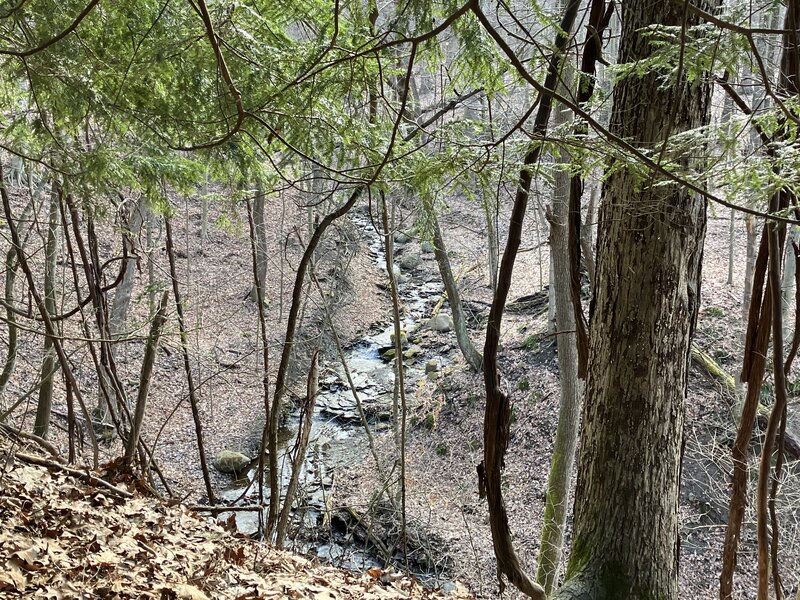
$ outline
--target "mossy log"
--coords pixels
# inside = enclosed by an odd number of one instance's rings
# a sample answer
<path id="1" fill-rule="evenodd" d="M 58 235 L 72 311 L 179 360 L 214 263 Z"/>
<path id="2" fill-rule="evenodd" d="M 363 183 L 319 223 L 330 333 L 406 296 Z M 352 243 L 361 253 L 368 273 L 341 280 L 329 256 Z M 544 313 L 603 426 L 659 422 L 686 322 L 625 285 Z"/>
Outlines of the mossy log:
<path id="1" fill-rule="evenodd" d="M 704 369 L 706 373 L 722 386 L 724 390 L 732 395 L 736 394 L 736 385 L 734 377 L 726 371 L 707 353 L 703 351 L 693 344 L 691 348 L 691 354 L 693 361 Z M 791 431 L 787 428 L 785 435 L 784 449 L 787 456 L 793 459 L 800 459 L 800 438 L 795 431 Z M 758 425 L 762 430 L 766 429 L 767 423 L 771 412 L 770 408 L 760 403 L 758 408 L 757 421 Z"/>

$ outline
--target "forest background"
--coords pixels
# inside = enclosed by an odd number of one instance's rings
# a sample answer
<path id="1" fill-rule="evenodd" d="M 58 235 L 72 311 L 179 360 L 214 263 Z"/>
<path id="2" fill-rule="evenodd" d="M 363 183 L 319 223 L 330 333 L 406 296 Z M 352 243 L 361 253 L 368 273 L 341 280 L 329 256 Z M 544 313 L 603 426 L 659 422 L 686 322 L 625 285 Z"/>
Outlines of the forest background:
<path id="1" fill-rule="evenodd" d="M 89 465 L 111 482 L 132 481 L 155 497 L 179 499 L 256 537 L 352 567 L 399 565 L 438 586 L 465 579 L 477 595 L 495 595 L 494 573 L 531 597 L 731 597 L 797 595 L 800 422 L 791 367 L 798 348 L 797 88 L 800 70 L 799 3 L 589 2 L 272 2 L 8 0 L 0 5 L 4 274 L 4 361 L 0 381 L 0 429 L 15 444 L 34 444 L 59 464 Z"/>

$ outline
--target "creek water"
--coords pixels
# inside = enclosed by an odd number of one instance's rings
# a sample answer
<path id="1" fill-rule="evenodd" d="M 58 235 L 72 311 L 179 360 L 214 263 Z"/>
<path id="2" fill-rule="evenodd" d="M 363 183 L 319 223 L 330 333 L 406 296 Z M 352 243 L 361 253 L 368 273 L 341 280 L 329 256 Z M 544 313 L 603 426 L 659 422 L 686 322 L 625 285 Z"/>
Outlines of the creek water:
<path id="1" fill-rule="evenodd" d="M 302 464 L 293 518 L 294 530 L 297 534 L 288 544 L 303 553 L 317 555 L 324 561 L 353 570 L 385 567 L 385 561 L 370 544 L 350 531 L 345 520 L 330 513 L 330 501 L 333 484 L 337 477 L 345 475 L 342 469 L 374 460 L 369 451 L 368 438 L 358 411 L 356 400 L 338 356 L 328 356 L 320 375 L 319 389 L 306 456 Z M 393 345 L 393 323 L 379 322 L 373 324 L 365 336 L 351 344 L 344 353 L 354 387 L 362 404 L 369 426 L 375 435 L 392 428 L 392 412 L 395 372 L 394 362 L 385 360 L 380 351 Z M 405 346 L 404 375 L 406 392 L 412 396 L 418 380 L 427 375 L 423 349 L 414 343 L 415 333 L 425 322 L 443 291 L 442 283 L 426 268 L 420 278 L 418 271 L 399 273 L 398 294 L 404 308 L 401 327 L 412 343 Z M 282 495 L 288 485 L 299 420 L 299 410 L 293 409 L 280 433 L 279 445 Z M 253 466 L 246 477 L 217 492 L 223 501 L 251 504 L 258 499 L 258 486 L 253 482 L 258 470 Z M 354 215 L 352 219 L 363 235 L 372 260 L 386 274 L 385 257 L 379 236 L 366 216 Z M 220 521 L 234 515 L 239 532 L 256 536 L 259 531 L 259 515 L 255 512 L 221 513 Z M 425 565 L 412 565 L 410 570 L 424 582 L 436 584 L 436 574 Z M 404 245 L 398 245 L 396 255 L 405 251 Z M 437 358 L 440 368 L 447 359 Z M 268 495 L 269 485 L 264 483 L 264 492 Z"/>

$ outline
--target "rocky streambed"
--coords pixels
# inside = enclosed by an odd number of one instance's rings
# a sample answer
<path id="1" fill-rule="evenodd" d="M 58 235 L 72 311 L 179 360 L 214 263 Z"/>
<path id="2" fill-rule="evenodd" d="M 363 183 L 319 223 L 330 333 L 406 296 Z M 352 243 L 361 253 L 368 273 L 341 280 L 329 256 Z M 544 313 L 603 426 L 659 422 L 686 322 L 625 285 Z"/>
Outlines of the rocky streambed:
<path id="1" fill-rule="evenodd" d="M 331 512 L 331 497 L 337 476 L 342 469 L 370 460 L 368 436 L 358 406 L 360 400 L 367 425 L 374 435 L 392 428 L 395 376 L 392 323 L 378 322 L 361 338 L 352 342 L 344 352 L 350 378 L 337 355 L 327 356 L 320 370 L 319 388 L 306 458 L 302 464 L 294 513 L 295 550 L 318 555 L 322 560 L 347 568 L 360 570 L 385 566 L 387 551 L 398 562 L 402 562 L 401 552 L 379 548 L 381 542 L 368 532 L 359 533 L 351 527 L 354 515 L 345 511 Z M 433 355 L 422 347 L 422 337 L 428 329 L 445 333 L 453 325 L 448 315 L 441 313 L 432 319 L 431 314 L 435 306 L 441 307 L 443 290 L 435 264 L 424 255 L 433 251 L 429 244 L 417 245 L 408 232 L 395 235 L 395 274 L 398 281 L 398 294 L 403 307 L 401 328 L 404 333 L 404 376 L 406 391 L 411 396 L 421 378 L 435 379 L 450 360 L 446 357 Z M 299 422 L 299 409 L 294 409 L 281 431 L 279 442 L 282 494 L 286 490 L 291 472 L 290 455 L 294 450 Z M 252 480 L 258 475 L 256 466 L 251 464 L 246 476 L 218 492 L 220 499 L 230 503 L 254 504 L 258 496 L 258 487 Z M 353 221 L 362 233 L 369 252 L 377 267 L 386 272 L 385 256 L 379 236 L 366 216 L 354 214 Z M 235 511 L 218 515 L 221 520 L 233 518 L 239 531 L 254 536 L 259 535 L 259 516 L 257 512 Z M 437 583 L 426 565 L 409 563 L 411 570 L 425 581 Z M 269 484 L 264 483 L 264 492 L 268 494 Z"/>

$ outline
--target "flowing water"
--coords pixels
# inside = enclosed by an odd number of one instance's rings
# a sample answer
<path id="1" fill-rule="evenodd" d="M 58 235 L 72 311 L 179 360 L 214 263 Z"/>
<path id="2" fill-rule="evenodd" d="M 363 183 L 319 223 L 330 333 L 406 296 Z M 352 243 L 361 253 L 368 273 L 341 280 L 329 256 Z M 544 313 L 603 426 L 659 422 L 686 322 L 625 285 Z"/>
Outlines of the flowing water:
<path id="1" fill-rule="evenodd" d="M 301 470 L 293 518 L 299 534 L 293 543 L 298 551 L 313 554 L 338 566 L 355 570 L 384 567 L 384 561 L 363 542 L 356 542 L 341 517 L 326 518 L 332 486 L 341 469 L 373 460 L 369 453 L 368 439 L 358 412 L 356 400 L 337 356 L 327 357 L 328 368 L 320 373 L 320 382 L 308 448 Z M 395 371 L 393 363 L 381 358 L 380 350 L 393 345 L 392 323 L 375 323 L 368 333 L 345 350 L 345 358 L 371 430 L 376 434 L 391 427 Z M 405 307 L 401 328 L 413 339 L 413 332 L 423 324 L 443 292 L 439 280 L 427 281 L 402 273 L 399 278 L 399 297 Z M 299 419 L 298 410 L 293 410 L 279 436 L 282 492 L 286 490 L 291 472 L 289 455 L 294 449 Z M 252 483 L 257 474 L 254 466 L 246 477 L 219 491 L 219 498 L 229 502 L 238 501 L 250 505 L 258 500 L 258 486 Z M 376 265 L 385 273 L 385 256 L 380 238 L 365 215 L 354 215 L 353 220 L 364 234 L 369 252 Z M 408 360 L 404 373 L 407 394 L 413 394 L 417 380 L 426 376 L 421 348 L 412 346 L 412 353 L 419 351 L 420 355 Z M 220 514 L 222 520 L 234 514 L 239 531 L 256 536 L 259 530 L 258 514 L 253 511 Z M 416 575 L 431 583 L 433 574 L 418 566 Z M 264 489 L 268 495 L 269 484 L 265 482 Z"/>

